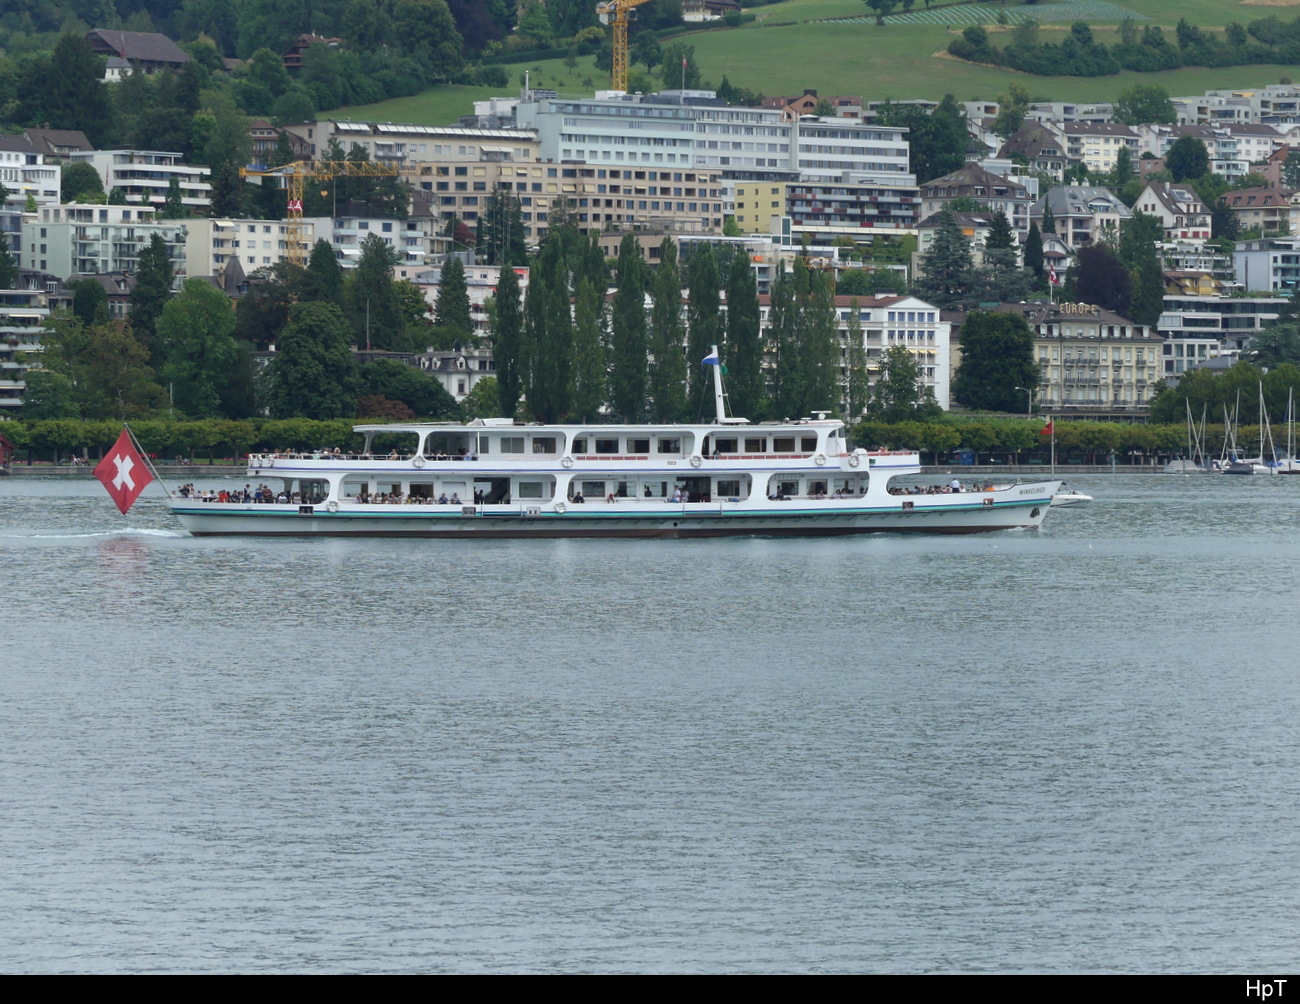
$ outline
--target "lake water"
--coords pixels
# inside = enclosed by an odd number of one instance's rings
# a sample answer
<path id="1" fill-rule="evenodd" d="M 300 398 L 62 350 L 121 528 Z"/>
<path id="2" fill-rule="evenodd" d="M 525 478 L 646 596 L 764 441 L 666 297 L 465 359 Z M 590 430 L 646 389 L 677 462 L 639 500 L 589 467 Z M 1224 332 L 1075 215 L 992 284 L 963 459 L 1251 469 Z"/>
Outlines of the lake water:
<path id="1" fill-rule="evenodd" d="M 690 541 L 482 541 L 193 539 L 181 533 L 151 493 L 124 519 L 94 481 L 0 477 L 0 559 L 7 578 L 4 603 L 0 962 L 6 972 L 1072 973 L 1277 972 L 1293 968 L 1300 936 L 1300 691 L 1293 649 L 1300 538 L 1300 478 L 1103 475 L 1071 478 L 1096 503 L 1051 512 L 1041 531 L 972 536 Z"/>

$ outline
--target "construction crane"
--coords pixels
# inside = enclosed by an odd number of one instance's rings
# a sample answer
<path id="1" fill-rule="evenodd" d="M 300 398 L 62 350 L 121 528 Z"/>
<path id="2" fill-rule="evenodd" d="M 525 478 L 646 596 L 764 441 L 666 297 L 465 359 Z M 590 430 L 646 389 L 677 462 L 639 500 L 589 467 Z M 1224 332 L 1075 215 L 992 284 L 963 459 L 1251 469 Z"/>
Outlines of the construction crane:
<path id="1" fill-rule="evenodd" d="M 398 169 L 388 165 L 369 162 L 337 161 L 296 161 L 281 167 L 265 170 L 240 168 L 240 177 L 258 176 L 283 178 L 287 194 L 286 239 L 287 245 L 285 259 L 294 265 L 305 265 L 307 253 L 302 237 L 303 201 L 306 180 L 329 181 L 341 176 L 360 177 L 397 177 L 400 173 Z"/>
<path id="2" fill-rule="evenodd" d="M 628 24 L 630 10 L 651 0 L 605 0 L 597 5 L 596 11 L 601 22 L 613 26 L 612 52 L 611 89 L 626 92 L 628 85 Z"/>

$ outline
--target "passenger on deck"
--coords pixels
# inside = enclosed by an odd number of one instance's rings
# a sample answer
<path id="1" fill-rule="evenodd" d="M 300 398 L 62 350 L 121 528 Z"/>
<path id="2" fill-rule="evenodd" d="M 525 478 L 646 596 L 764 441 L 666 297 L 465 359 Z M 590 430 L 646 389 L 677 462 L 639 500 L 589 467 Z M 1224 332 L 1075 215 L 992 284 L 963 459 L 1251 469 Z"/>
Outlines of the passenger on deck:
<path id="1" fill-rule="evenodd" d="M 456 505 L 460 505 L 461 503 L 458 493 L 453 493 L 452 498 L 451 496 L 450 504 Z"/>
<path id="2" fill-rule="evenodd" d="M 438 503 L 441 504 L 448 504 L 449 502 L 447 495 L 444 493 L 439 496 Z"/>

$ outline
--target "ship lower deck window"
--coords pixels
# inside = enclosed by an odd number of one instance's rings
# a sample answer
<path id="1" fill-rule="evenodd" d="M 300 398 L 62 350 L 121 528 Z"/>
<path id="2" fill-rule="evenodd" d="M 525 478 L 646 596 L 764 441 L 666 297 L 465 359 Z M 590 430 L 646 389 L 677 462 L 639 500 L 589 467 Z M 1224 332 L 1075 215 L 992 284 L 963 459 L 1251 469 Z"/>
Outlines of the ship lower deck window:
<path id="1" fill-rule="evenodd" d="M 517 497 L 525 499 L 539 499 L 544 498 L 543 489 L 544 487 L 542 482 L 528 482 L 520 481 L 517 487 Z"/>
<path id="2" fill-rule="evenodd" d="M 737 480 L 718 480 L 716 494 L 725 497 L 739 497 L 741 482 Z"/>

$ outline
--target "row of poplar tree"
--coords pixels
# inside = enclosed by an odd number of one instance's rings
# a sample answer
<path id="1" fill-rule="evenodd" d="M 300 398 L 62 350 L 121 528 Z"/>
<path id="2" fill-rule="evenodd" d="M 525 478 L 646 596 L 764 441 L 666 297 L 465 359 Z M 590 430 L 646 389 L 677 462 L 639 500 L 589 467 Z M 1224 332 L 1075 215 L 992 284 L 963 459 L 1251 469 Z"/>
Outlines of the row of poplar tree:
<path id="1" fill-rule="evenodd" d="M 695 245 L 685 263 L 679 260 L 677 244 L 669 237 L 661 244 L 658 264 L 651 269 L 634 234 L 623 237 L 611 277 L 597 238 L 562 225 L 551 228 L 531 266 L 526 294 L 521 296 L 517 274 L 510 268 L 503 269 L 491 310 L 491 330 L 501 414 L 512 415 L 526 402 L 526 414 L 541 421 L 614 419 L 630 422 L 691 420 L 713 414 L 712 373 L 702 363 L 716 345 L 721 353 L 732 414 L 757 420 L 808 415 L 819 409 L 839 413 L 843 396 L 833 274 L 811 272 L 802 261 L 773 281 L 767 337 L 763 333 L 756 278 L 746 253 L 711 244 Z M 865 403 L 865 359 L 857 359 L 859 411 Z M 614 292 L 606 304 L 611 279 Z"/>

